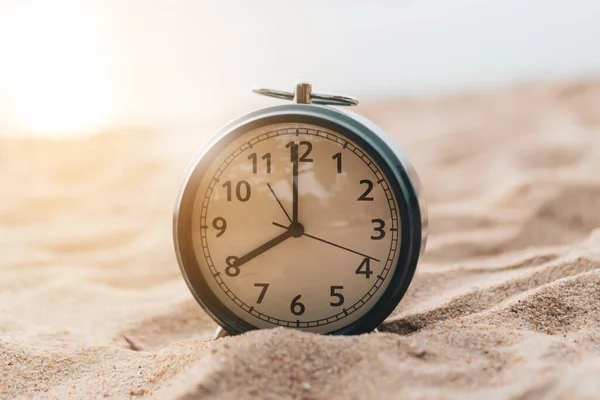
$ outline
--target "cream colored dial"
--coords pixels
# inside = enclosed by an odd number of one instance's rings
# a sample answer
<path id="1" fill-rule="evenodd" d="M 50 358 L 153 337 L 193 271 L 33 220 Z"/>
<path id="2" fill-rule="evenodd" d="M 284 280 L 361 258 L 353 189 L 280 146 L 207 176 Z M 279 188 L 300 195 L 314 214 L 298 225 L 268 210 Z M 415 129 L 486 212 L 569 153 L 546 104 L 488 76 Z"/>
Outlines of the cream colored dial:
<path id="1" fill-rule="evenodd" d="M 359 319 L 375 305 L 390 282 L 399 257 L 400 239 L 400 218 L 397 203 L 387 177 L 365 151 L 339 133 L 314 125 L 294 123 L 282 123 L 258 128 L 241 135 L 216 156 L 206 171 L 197 191 L 192 214 L 192 232 L 195 255 L 202 274 L 210 289 L 222 303 L 241 319 L 258 328 L 282 326 L 323 333 L 335 331 Z"/>

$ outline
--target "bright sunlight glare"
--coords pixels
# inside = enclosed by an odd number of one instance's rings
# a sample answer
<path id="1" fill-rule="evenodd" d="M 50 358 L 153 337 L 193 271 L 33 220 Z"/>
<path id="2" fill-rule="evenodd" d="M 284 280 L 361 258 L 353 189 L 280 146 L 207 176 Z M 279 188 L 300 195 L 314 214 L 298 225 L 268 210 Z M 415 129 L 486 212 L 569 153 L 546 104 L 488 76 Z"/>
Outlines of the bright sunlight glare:
<path id="1" fill-rule="evenodd" d="M 101 56 L 100 47 L 91 22 L 84 9 L 74 2 L 65 1 L 49 3 L 40 1 L 36 3 L 16 4 L 14 8 L 0 17 L 0 50 L 4 59 L 0 79 L 4 78 L 10 107 L 23 130 L 39 135 L 57 137 L 90 134 L 102 129 L 110 122 L 111 115 L 106 58 Z"/>

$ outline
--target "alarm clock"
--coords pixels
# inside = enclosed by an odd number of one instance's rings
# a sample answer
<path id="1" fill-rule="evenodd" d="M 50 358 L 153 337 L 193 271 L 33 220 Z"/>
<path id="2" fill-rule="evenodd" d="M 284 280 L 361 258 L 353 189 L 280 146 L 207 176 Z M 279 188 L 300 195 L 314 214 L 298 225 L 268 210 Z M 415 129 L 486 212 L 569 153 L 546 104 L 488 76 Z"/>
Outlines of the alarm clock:
<path id="1" fill-rule="evenodd" d="M 222 334 L 238 334 L 257 329 L 281 327 L 322 334 L 358 334 L 374 330 L 391 314 L 407 291 L 427 240 L 427 209 L 418 177 L 404 154 L 384 131 L 365 117 L 330 106 L 353 106 L 359 102 L 351 97 L 314 93 L 309 83 L 297 83 L 294 92 L 255 88 L 256 93 L 294 102 L 260 109 L 237 118 L 224 126 L 193 160 L 186 175 L 176 202 L 173 227 L 175 251 L 183 277 L 196 301 L 221 328 Z"/>

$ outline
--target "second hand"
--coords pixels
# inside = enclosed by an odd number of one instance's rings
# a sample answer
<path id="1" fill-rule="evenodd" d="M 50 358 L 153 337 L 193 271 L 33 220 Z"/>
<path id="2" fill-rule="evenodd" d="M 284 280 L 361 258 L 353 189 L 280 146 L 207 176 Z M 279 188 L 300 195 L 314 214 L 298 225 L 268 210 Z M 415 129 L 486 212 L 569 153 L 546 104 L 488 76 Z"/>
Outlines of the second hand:
<path id="1" fill-rule="evenodd" d="M 339 248 L 353 253 L 373 260 L 377 262 L 380 262 L 380 260 L 375 258 L 359 252 L 345 247 L 334 243 L 323 239 L 303 232 L 302 235 L 310 238 Z M 284 226 L 284 225 L 273 222 L 273 226 L 274 225 L 281 228 L 288 229 L 288 227 Z"/>

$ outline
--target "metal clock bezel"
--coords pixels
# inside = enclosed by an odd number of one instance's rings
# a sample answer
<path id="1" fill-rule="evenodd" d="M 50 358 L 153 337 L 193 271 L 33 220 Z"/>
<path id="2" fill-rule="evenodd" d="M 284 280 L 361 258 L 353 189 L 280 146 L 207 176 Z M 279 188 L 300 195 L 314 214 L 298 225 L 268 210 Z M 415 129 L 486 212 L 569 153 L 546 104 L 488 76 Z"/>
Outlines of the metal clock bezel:
<path id="1" fill-rule="evenodd" d="M 419 180 L 409 161 L 386 133 L 374 123 L 360 115 L 323 106 L 307 104 L 287 104 L 262 109 L 243 115 L 221 128 L 210 143 L 199 152 L 191 163 L 176 201 L 173 222 L 173 232 L 175 251 L 181 272 L 191 293 L 206 313 L 230 334 L 238 334 L 259 328 L 241 319 L 222 303 L 210 289 L 198 265 L 194 251 L 191 234 L 193 205 L 199 185 L 213 158 L 240 136 L 257 127 L 283 122 L 312 124 L 330 129 L 358 144 L 378 165 L 381 171 L 389 180 L 390 188 L 397 200 L 400 213 L 401 231 L 400 255 L 390 282 L 379 300 L 362 317 L 340 329 L 326 334 L 359 334 L 374 330 L 389 316 L 400 302 L 409 286 L 426 243 L 428 222 L 425 202 Z"/>

